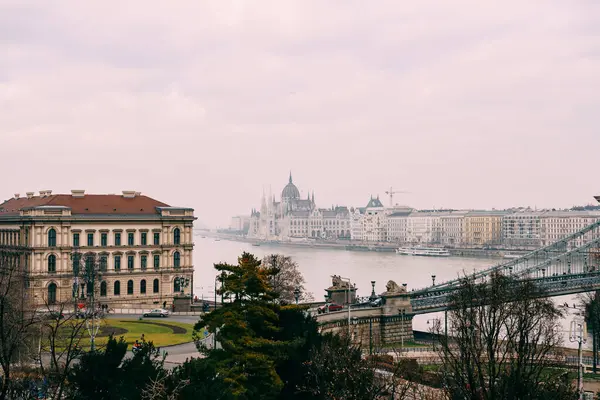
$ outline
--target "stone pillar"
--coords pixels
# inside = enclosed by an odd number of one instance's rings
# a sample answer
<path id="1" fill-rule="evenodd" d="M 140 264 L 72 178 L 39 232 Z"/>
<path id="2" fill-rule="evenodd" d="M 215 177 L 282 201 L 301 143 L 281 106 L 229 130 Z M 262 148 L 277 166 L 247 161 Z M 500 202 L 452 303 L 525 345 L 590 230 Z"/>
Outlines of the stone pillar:
<path id="1" fill-rule="evenodd" d="M 399 287 L 394 281 L 389 281 L 386 287 L 387 291 L 382 293 L 383 303 L 383 314 L 381 324 L 381 329 L 382 341 L 385 343 L 400 343 L 403 341 L 413 341 L 414 337 L 412 329 L 412 319 L 414 316 L 410 302 L 410 297 L 405 287 Z"/>

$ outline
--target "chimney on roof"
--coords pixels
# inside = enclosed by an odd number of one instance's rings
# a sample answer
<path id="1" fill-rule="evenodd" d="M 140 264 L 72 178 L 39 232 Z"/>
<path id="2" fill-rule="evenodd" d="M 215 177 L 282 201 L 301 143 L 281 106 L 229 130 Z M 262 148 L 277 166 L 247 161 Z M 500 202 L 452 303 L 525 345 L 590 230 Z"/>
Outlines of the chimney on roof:
<path id="1" fill-rule="evenodd" d="M 20 194 L 19 193 L 15 193 L 14 196 L 15 199 L 19 199 L 20 198 Z"/>
<path id="2" fill-rule="evenodd" d="M 35 193 L 33 192 L 26 192 L 26 195 L 28 199 L 30 199 L 34 197 Z"/>
<path id="3" fill-rule="evenodd" d="M 122 191 L 122 196 L 125 198 L 134 198 L 136 196 L 136 192 L 134 191 Z"/>
<path id="4" fill-rule="evenodd" d="M 45 191 L 40 191 L 39 193 L 40 197 L 46 197 L 46 191 L 44 190 Z"/>
<path id="5" fill-rule="evenodd" d="M 85 194 L 85 190 L 71 190 L 72 197 L 77 198 L 83 198 Z"/>

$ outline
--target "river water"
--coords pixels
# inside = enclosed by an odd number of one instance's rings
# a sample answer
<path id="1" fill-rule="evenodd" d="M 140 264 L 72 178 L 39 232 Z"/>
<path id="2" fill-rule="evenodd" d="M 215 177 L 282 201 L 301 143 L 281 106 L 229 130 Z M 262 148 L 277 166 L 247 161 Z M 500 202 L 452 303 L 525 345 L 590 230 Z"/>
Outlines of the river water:
<path id="1" fill-rule="evenodd" d="M 263 245 L 256 247 L 248 243 L 224 240 L 216 241 L 212 238 L 197 236 L 195 238 L 194 261 L 195 270 L 194 277 L 194 294 L 199 298 L 213 298 L 216 272 L 213 265 L 220 262 L 237 264 L 237 257 L 245 251 L 249 252 L 261 259 L 266 255 L 277 253 L 292 257 L 297 263 L 306 281 L 305 289 L 313 294 L 315 301 L 324 301 L 325 289 L 331 285 L 331 275 L 339 275 L 350 279 L 358 287 L 357 296 L 369 296 L 371 292 L 371 280 L 376 281 L 375 293 L 385 292 L 386 283 L 391 279 L 398 284 L 407 283 L 408 291 L 432 285 L 432 275 L 436 275 L 436 283 L 455 278 L 461 275 L 502 263 L 503 259 L 449 257 L 445 258 L 400 256 L 394 253 L 374 252 L 361 252 L 331 249 L 323 249 L 276 245 Z M 413 326 L 415 330 L 428 331 L 427 319 L 443 318 L 443 313 L 434 313 L 414 317 Z M 571 305 L 577 300 L 572 296 L 554 298 L 559 305 L 567 302 Z M 572 314 L 562 323 L 566 341 L 565 345 L 570 347 L 567 328 Z"/>

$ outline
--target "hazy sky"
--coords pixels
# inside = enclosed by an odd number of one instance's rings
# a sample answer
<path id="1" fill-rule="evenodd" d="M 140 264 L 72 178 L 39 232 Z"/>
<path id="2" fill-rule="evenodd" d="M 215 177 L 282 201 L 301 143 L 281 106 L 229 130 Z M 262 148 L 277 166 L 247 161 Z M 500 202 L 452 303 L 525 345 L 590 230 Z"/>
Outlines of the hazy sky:
<path id="1" fill-rule="evenodd" d="M 383 194 L 389 186 L 412 192 L 396 200 L 416 207 L 500 208 L 518 205 L 561 207 L 589 203 L 600 191 L 598 165 L 600 150 L 600 4 L 597 0 L 488 2 L 479 0 L 367 1 L 362 0 L 148 1 L 50 1 L 0 0 L 0 198 L 48 188 L 59 194 L 78 188 L 95 193 L 137 190 L 170 204 L 194 207 L 201 222 L 226 226 L 230 216 L 259 207 L 263 186 L 279 195 L 291 169 L 300 191 L 314 190 L 318 206 L 367 204 L 370 194 Z"/>

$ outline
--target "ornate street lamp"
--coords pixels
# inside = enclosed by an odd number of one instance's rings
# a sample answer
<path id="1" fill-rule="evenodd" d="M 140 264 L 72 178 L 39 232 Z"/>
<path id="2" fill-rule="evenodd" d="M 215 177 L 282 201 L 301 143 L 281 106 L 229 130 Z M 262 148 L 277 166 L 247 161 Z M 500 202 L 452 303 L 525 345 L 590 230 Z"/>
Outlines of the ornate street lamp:
<path id="1" fill-rule="evenodd" d="M 431 275 L 432 281 L 432 285 L 435 286 L 435 283 L 436 275 Z"/>
<path id="2" fill-rule="evenodd" d="M 300 294 L 300 290 L 298 286 L 296 286 L 296 288 L 294 290 L 294 295 L 296 303 L 296 305 L 298 305 Z"/>
<path id="3" fill-rule="evenodd" d="M 375 285 L 376 281 L 371 281 L 372 288 L 372 292 L 370 298 L 371 301 L 375 300 L 376 296 L 375 291 Z"/>

